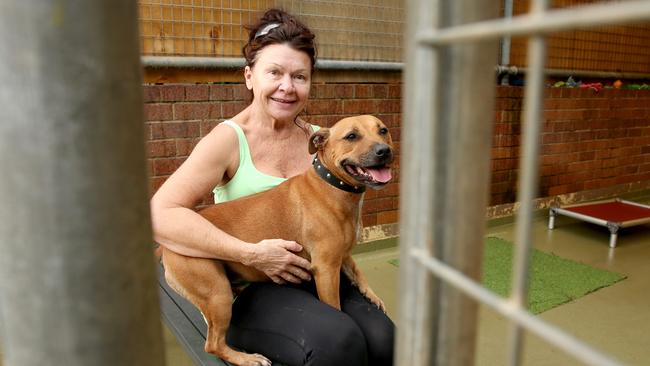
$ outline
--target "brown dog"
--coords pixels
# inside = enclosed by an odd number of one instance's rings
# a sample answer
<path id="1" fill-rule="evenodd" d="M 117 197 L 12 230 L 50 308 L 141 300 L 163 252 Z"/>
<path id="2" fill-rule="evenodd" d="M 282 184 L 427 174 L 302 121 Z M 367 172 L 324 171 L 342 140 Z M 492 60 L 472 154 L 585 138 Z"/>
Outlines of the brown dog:
<path id="1" fill-rule="evenodd" d="M 384 311 L 384 304 L 370 288 L 365 278 L 351 257 L 351 249 L 356 242 L 360 224 L 362 193 L 366 186 L 379 189 L 391 180 L 390 164 L 393 160 L 392 141 L 387 128 L 379 119 L 371 116 L 359 116 L 342 119 L 331 128 L 322 128 L 310 137 L 309 152 L 318 154 L 313 167 L 302 174 L 289 179 L 271 190 L 209 207 L 198 212 L 223 231 L 242 240 L 255 243 L 265 239 L 278 238 L 297 242 L 304 248 L 300 255 L 310 260 L 319 299 L 340 311 L 339 286 L 341 269 L 367 298 Z M 205 350 L 235 365 L 270 366 L 270 361 L 261 355 L 238 352 L 227 346 L 225 339 L 230 320 L 233 297 L 230 281 L 241 279 L 247 281 L 269 281 L 263 273 L 239 263 L 183 256 L 163 248 L 163 261 L 166 279 L 170 286 L 200 309 L 205 316 L 208 328 Z"/>

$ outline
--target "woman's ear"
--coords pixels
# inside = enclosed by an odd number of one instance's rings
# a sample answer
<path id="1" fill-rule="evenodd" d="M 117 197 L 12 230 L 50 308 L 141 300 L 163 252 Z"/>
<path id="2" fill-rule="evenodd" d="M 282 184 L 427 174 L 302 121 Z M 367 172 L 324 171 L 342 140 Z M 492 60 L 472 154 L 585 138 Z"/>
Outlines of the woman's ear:
<path id="1" fill-rule="evenodd" d="M 252 71 L 250 67 L 251 66 L 245 66 L 244 73 L 244 77 L 246 86 L 248 90 L 252 90 L 253 85 L 252 84 Z"/>
<path id="2" fill-rule="evenodd" d="M 320 128 L 319 130 L 311 135 L 309 142 L 309 154 L 313 154 L 320 150 L 322 150 L 329 137 L 329 128 Z"/>

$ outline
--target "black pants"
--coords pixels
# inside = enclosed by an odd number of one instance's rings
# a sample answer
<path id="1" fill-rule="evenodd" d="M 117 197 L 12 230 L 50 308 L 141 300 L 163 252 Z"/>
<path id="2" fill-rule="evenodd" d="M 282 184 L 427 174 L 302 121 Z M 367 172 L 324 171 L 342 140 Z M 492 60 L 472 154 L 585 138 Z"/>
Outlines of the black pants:
<path id="1" fill-rule="evenodd" d="M 392 365 L 393 354 L 394 324 L 384 313 L 362 296 L 358 289 L 350 284 L 346 276 L 341 274 L 341 312 L 317 300 L 314 282 L 298 285 L 279 285 L 272 283 L 254 283 L 245 288 L 234 302 L 232 318 L 226 341 L 233 346 L 251 353 L 260 353 L 274 361 L 289 366 L 373 366 Z"/>

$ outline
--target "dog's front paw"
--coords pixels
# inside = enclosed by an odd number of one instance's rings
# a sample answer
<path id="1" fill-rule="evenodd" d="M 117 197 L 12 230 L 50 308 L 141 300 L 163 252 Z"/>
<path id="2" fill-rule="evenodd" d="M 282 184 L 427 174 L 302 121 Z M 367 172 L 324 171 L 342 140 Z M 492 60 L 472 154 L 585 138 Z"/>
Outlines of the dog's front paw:
<path id="1" fill-rule="evenodd" d="M 376 306 L 386 314 L 386 310 L 384 302 L 369 288 L 362 292 L 362 293 L 370 302 Z"/>

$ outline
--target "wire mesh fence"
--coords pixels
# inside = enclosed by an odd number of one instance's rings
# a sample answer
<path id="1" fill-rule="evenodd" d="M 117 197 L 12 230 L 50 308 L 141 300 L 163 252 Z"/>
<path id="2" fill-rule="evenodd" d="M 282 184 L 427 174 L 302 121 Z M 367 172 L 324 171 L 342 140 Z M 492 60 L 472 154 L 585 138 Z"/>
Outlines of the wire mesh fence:
<path id="1" fill-rule="evenodd" d="M 646 22 L 638 24 L 596 27 L 586 30 L 575 30 L 553 34 L 548 39 L 548 53 L 547 68 L 555 69 L 640 73 L 650 73 L 650 23 Z M 513 38 L 509 64 L 523 67 L 527 66 L 526 39 L 521 37 Z M 563 8 L 579 6 L 594 3 L 611 3 L 622 2 L 619 0 L 600 1 L 588 0 L 552 0 L 552 8 Z M 513 0 L 513 15 L 528 13 L 529 0 Z"/>
<path id="2" fill-rule="evenodd" d="M 319 59 L 337 60 L 403 62 L 404 0 L 311 0 L 305 1 L 283 0 L 139 0 L 142 54 L 149 56 L 192 56 L 241 57 L 241 49 L 247 36 L 244 26 L 253 23 L 266 8 L 280 7 L 296 15 L 313 29 L 317 36 Z M 575 30 L 553 34 L 548 40 L 548 68 L 556 69 L 641 73 L 650 72 L 650 23 L 632 25 L 608 26 L 587 30 Z M 515 37 L 510 52 L 510 65 L 526 67 L 526 37 Z M 596 1 L 592 0 L 552 0 L 552 8 L 572 7 L 597 2 L 619 2 L 623 0 Z M 528 0 L 512 0 L 514 16 L 528 12 Z"/>
<path id="3" fill-rule="evenodd" d="M 380 61 L 401 61 L 403 15 L 402 0 L 375 0 L 353 1 L 338 0 L 322 1 L 244 0 L 139 0 L 142 54 L 146 55 L 240 57 L 247 34 L 243 26 L 252 24 L 266 8 L 277 7 L 282 8 L 299 17 L 316 33 L 319 58 L 337 60 Z"/>

